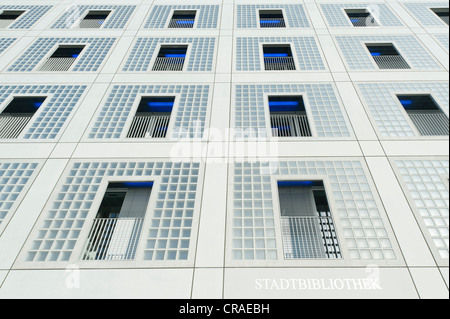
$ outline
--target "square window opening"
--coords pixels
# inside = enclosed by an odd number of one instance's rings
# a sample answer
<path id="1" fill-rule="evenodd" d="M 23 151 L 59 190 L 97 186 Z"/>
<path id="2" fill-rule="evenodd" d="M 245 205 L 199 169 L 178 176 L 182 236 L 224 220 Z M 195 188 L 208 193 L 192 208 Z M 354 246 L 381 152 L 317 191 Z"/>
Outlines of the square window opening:
<path id="1" fill-rule="evenodd" d="M 282 28 L 286 27 L 285 22 L 283 15 L 282 10 L 259 10 L 260 26 L 262 28 Z"/>
<path id="2" fill-rule="evenodd" d="M 275 137 L 311 137 L 312 135 L 305 107 L 304 101 L 302 96 L 269 96 L 268 100 L 269 104 L 270 116 L 272 135 Z"/>
<path id="3" fill-rule="evenodd" d="M 431 8 L 432 11 L 448 25 L 449 25 L 449 8 Z"/>
<path id="4" fill-rule="evenodd" d="M 110 15 L 111 11 L 89 11 L 85 17 L 81 20 L 79 24 L 79 28 L 92 28 L 92 29 L 96 28 L 100 28 L 104 23 L 108 17 Z"/>
<path id="5" fill-rule="evenodd" d="M 392 43 L 379 43 L 377 44 L 366 44 L 367 48 L 369 51 L 372 57 L 380 69 L 410 69 L 410 67 L 404 58 L 400 54 Z"/>
<path id="6" fill-rule="evenodd" d="M 61 45 L 56 49 L 50 57 L 44 63 L 40 68 L 39 71 L 68 71 L 75 61 L 79 56 L 86 46 L 83 45 Z"/>
<path id="7" fill-rule="evenodd" d="M 263 50 L 265 70 L 296 70 L 295 65 L 290 45 L 286 44 L 287 45 L 263 45 Z"/>
<path id="8" fill-rule="evenodd" d="M 345 11 L 347 15 L 354 27 L 367 27 L 374 26 L 372 27 L 379 26 L 379 25 L 375 19 L 368 10 L 364 9 L 345 9 Z"/>
<path id="9" fill-rule="evenodd" d="M 169 24 L 169 28 L 193 28 L 195 23 L 196 11 L 194 10 L 175 10 L 172 16 L 171 20 Z"/>
<path id="10" fill-rule="evenodd" d="M 186 57 L 188 47 L 187 45 L 177 46 L 167 46 L 163 46 L 162 45 L 155 61 L 152 71 L 182 71 Z"/>

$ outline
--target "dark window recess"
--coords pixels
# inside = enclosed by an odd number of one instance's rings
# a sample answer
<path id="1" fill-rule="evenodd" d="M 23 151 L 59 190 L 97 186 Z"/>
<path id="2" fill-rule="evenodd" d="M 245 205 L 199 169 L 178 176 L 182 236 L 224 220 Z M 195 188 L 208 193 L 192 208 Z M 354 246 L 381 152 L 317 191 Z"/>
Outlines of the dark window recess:
<path id="1" fill-rule="evenodd" d="M 68 71 L 72 65 L 79 56 L 83 50 L 85 46 L 71 45 L 66 46 L 60 46 L 41 67 L 39 70 L 42 71 Z"/>
<path id="2" fill-rule="evenodd" d="M 18 11 L 6 10 L 1 13 L 0 14 L 0 28 L 5 28 L 9 26 L 11 24 L 25 12 L 26 11 Z"/>
<path id="3" fill-rule="evenodd" d="M 111 12 L 112 11 L 90 11 L 80 22 L 79 27 L 82 28 L 100 28 L 108 17 Z"/>
<path id="4" fill-rule="evenodd" d="M 152 71 L 182 71 L 184 64 L 188 46 L 161 46 L 161 48 L 156 59 Z"/>
<path id="5" fill-rule="evenodd" d="M 263 45 L 263 50 L 265 70 L 296 70 L 295 65 L 291 50 L 290 45 Z"/>
<path id="6" fill-rule="evenodd" d="M 96 216 L 91 227 L 84 250 L 82 260 L 134 260 L 142 231 L 143 223 L 147 209 L 153 182 L 119 182 L 117 183 L 110 183 L 106 191 Z"/>
<path id="7" fill-rule="evenodd" d="M 141 99 L 136 115 L 134 117 L 126 138 L 166 138 L 171 115 L 175 99 L 174 97 L 145 97 Z"/>
<path id="8" fill-rule="evenodd" d="M 351 22 L 355 27 L 364 27 L 375 26 L 379 26 L 375 19 L 371 14 L 371 13 L 364 9 L 346 9 L 345 11 Z"/>
<path id="9" fill-rule="evenodd" d="M 332 216 L 324 186 L 323 181 L 279 181 L 278 186 L 281 216 L 282 235 L 285 258 L 290 259 L 313 258 L 317 259 L 328 258 L 342 258 L 337 236 Z"/>
<path id="10" fill-rule="evenodd" d="M 449 136 L 449 120 L 445 114 L 430 95 L 398 95 L 397 97 L 417 129 L 422 136 Z"/>
<path id="11" fill-rule="evenodd" d="M 393 44 L 366 44 L 367 47 L 374 60 L 380 69 L 410 69 L 410 67 L 403 57 L 399 53 Z"/>
<path id="12" fill-rule="evenodd" d="M 0 139 L 12 139 L 18 137 L 29 122 L 35 113 L 44 102 L 47 97 L 14 97 L 13 99 L 3 111 L 0 115 Z"/>
<path id="13" fill-rule="evenodd" d="M 449 8 L 436 8 L 434 9 L 430 9 L 438 16 L 448 25 L 449 25 Z"/>
<path id="14" fill-rule="evenodd" d="M 269 104 L 272 135 L 275 137 L 308 137 L 312 136 L 304 103 L 302 96 L 269 96 Z"/>
<path id="15" fill-rule="evenodd" d="M 260 23 L 260 27 L 263 28 L 282 28 L 286 27 L 285 22 L 282 11 L 280 10 L 261 10 L 259 11 Z"/>
<path id="16" fill-rule="evenodd" d="M 169 24 L 169 28 L 193 28 L 195 22 L 196 12 L 197 11 L 174 11 L 174 13 Z"/>

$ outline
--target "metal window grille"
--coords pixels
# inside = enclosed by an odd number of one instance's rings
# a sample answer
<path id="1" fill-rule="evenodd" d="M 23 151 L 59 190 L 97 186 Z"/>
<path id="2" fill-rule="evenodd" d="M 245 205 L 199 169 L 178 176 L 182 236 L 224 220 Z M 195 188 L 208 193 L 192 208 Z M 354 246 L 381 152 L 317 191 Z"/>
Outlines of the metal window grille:
<path id="1" fill-rule="evenodd" d="M 136 115 L 133 119 L 130 129 L 128 133 L 127 138 L 164 138 L 166 137 L 170 120 L 170 115 Z"/>
<path id="2" fill-rule="evenodd" d="M 350 20 L 354 27 L 367 27 L 374 26 L 372 27 L 379 26 L 374 17 L 370 16 L 366 16 L 368 17 L 350 17 Z"/>
<path id="3" fill-rule="evenodd" d="M 260 27 L 263 28 L 282 28 L 286 27 L 285 22 L 283 18 L 261 18 L 260 21 Z"/>
<path id="4" fill-rule="evenodd" d="M 182 71 L 183 69 L 185 58 L 183 57 L 157 57 L 154 64 L 152 71 Z"/>
<path id="5" fill-rule="evenodd" d="M 171 19 L 171 21 L 169 23 L 169 28 L 193 28 L 195 20 L 196 19 Z"/>
<path id="6" fill-rule="evenodd" d="M 410 69 L 410 67 L 403 57 L 399 55 L 381 55 L 377 56 L 373 56 L 374 59 L 380 69 Z"/>
<path id="7" fill-rule="evenodd" d="M 104 19 L 84 19 L 79 22 L 78 28 L 84 28 L 89 29 L 100 28 L 106 20 Z"/>
<path id="8" fill-rule="evenodd" d="M 133 260 L 135 257 L 142 229 L 144 218 L 96 218 L 93 223 L 83 255 L 81 260 L 114 260 L 118 261 Z"/>
<path id="9" fill-rule="evenodd" d="M 286 259 L 295 259 L 312 258 L 316 259 L 335 258 L 342 258 L 336 232 L 333 221 L 329 212 L 325 212 L 316 217 L 282 217 L 281 220 L 284 254 Z"/>
<path id="10" fill-rule="evenodd" d="M 18 137 L 29 122 L 34 114 L 27 114 L 13 115 L 7 114 L 9 115 L 0 115 L 0 139 L 13 139 Z"/>
<path id="11" fill-rule="evenodd" d="M 271 121 L 272 133 L 274 137 L 308 137 L 312 136 L 310 126 L 308 120 L 307 115 L 293 114 L 284 115 L 276 114 L 271 114 Z"/>
<path id="12" fill-rule="evenodd" d="M 264 57 L 264 60 L 265 70 L 295 70 L 295 65 L 293 57 Z"/>
<path id="13" fill-rule="evenodd" d="M 449 136 L 449 121 L 447 117 L 443 112 L 439 111 L 407 111 L 407 113 L 421 135 L 426 136 Z"/>
<path id="14" fill-rule="evenodd" d="M 75 62 L 76 58 L 70 57 L 51 57 L 40 67 L 39 71 L 68 71 L 74 62 Z"/>

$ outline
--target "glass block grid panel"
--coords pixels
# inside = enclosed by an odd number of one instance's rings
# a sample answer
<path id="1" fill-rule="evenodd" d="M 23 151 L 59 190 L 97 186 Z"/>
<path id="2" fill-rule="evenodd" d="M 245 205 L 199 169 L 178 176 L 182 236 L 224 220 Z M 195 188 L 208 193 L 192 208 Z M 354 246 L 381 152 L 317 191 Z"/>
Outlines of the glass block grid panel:
<path id="1" fill-rule="evenodd" d="M 4 37 L 0 38 L 0 55 L 13 43 L 16 41 L 16 38 L 2 38 Z"/>
<path id="2" fill-rule="evenodd" d="M 164 28 L 171 18 L 171 13 L 175 10 L 197 10 L 196 19 L 196 28 L 218 28 L 219 11 L 220 7 L 217 5 L 155 5 L 152 10 L 147 21 L 144 26 L 144 28 Z"/>
<path id="3" fill-rule="evenodd" d="M 438 35 L 434 35 L 435 39 L 445 48 L 448 53 L 449 51 L 449 41 L 450 43 L 449 35 L 447 34 L 442 34 Z"/>
<path id="4" fill-rule="evenodd" d="M 267 126 L 265 104 L 265 94 L 271 94 L 280 95 L 284 93 L 287 95 L 303 95 L 306 99 L 306 106 L 310 111 L 312 122 L 316 129 L 317 137 L 339 138 L 351 136 L 346 117 L 339 102 L 333 85 L 329 84 L 268 84 L 264 85 L 237 85 L 235 89 L 235 124 L 236 134 L 238 138 L 248 135 L 248 132 L 252 132 L 252 136 L 259 137 L 267 137 Z"/>
<path id="5" fill-rule="evenodd" d="M 415 209 L 416 216 L 421 222 L 432 243 L 441 258 L 445 259 L 449 259 L 449 200 L 448 181 L 445 182 L 449 174 L 449 160 L 422 160 L 396 160 L 395 164 L 399 173 L 405 189 L 409 196 Z"/>
<path id="6" fill-rule="evenodd" d="M 8 217 L 9 218 L 19 203 L 20 198 L 23 194 L 25 189 L 32 181 L 36 171 L 37 171 L 40 164 L 36 162 L 17 162 L 3 161 L 0 161 L 0 227 L 2 226 L 2 222 Z"/>
<path id="7" fill-rule="evenodd" d="M 87 220 L 94 200 L 97 196 L 104 197 L 99 192 L 99 188 L 102 181 L 109 178 L 124 178 L 128 179 L 145 177 L 149 179 L 158 177 L 160 181 L 152 190 L 157 192 L 153 211 L 147 211 L 146 220 L 143 225 L 141 243 L 144 261 L 159 260 L 187 260 L 191 252 L 189 250 L 192 233 L 195 201 L 198 184 L 199 163 L 185 163 L 130 161 L 113 162 L 97 161 L 90 162 L 73 162 L 62 177 L 50 202 L 45 208 L 41 218 L 38 222 L 33 237 L 27 246 L 25 260 L 32 262 L 80 260 L 81 256 L 72 256 L 74 248 L 79 240 L 83 246 L 87 238 L 81 238 L 80 233 L 83 227 L 90 227 L 91 220 Z"/>
<path id="8" fill-rule="evenodd" d="M 370 54 L 365 44 L 368 43 L 393 43 L 397 50 L 399 50 L 403 58 L 405 58 L 412 69 L 423 70 L 434 70 L 441 69 L 441 67 L 433 58 L 414 36 L 337 36 L 336 40 L 345 59 L 350 70 L 378 70 L 372 56 Z"/>
<path id="9" fill-rule="evenodd" d="M 292 44 L 291 48 L 296 52 L 297 58 L 297 70 L 306 71 L 316 71 L 325 70 L 325 66 L 315 38 L 313 37 L 238 37 L 236 40 L 236 71 L 261 71 L 262 59 L 260 52 L 261 48 L 260 44 Z"/>
<path id="10" fill-rule="evenodd" d="M 407 121 L 407 115 L 404 111 L 396 95 L 399 94 L 431 94 L 443 111 L 448 117 L 449 107 L 449 92 L 448 83 L 359 83 L 358 87 L 374 122 L 375 122 L 379 133 L 385 137 L 402 137 L 415 136 L 413 125 Z"/>
<path id="11" fill-rule="evenodd" d="M 33 117 L 27 129 L 22 134 L 22 139 L 53 139 L 57 137 L 64 124 L 81 98 L 87 87 L 83 85 L 6 85 L 0 87 L 0 106 L 8 97 L 17 95 L 24 96 L 28 95 L 41 96 L 47 96 L 45 103 Z"/>
<path id="12" fill-rule="evenodd" d="M 39 38 L 28 48 L 24 54 L 15 61 L 13 65 L 9 67 L 8 72 L 32 72 L 36 67 L 44 58 L 47 55 L 59 45 L 86 44 L 86 46 L 81 55 L 76 61 L 72 70 L 75 72 L 92 71 L 92 72 L 97 71 L 111 49 L 116 39 L 114 38 Z"/>
<path id="13" fill-rule="evenodd" d="M 449 8 L 449 4 L 447 0 L 447 2 L 422 2 L 424 3 L 410 2 L 402 3 L 405 8 L 414 16 L 416 20 L 418 20 L 421 25 L 427 27 L 448 27 L 448 25 L 429 8 Z"/>
<path id="14" fill-rule="evenodd" d="M 296 28 L 309 28 L 310 25 L 305 11 L 302 4 L 288 5 L 281 4 L 279 5 L 269 5 L 271 4 L 263 5 L 237 5 L 237 28 L 257 28 L 259 24 L 259 9 L 268 10 L 283 9 L 284 18 L 287 27 Z"/>
<path id="15" fill-rule="evenodd" d="M 363 165 L 360 161 L 320 160 L 306 160 L 304 161 L 280 161 L 276 163 L 238 163 L 234 164 L 232 227 L 231 231 L 232 243 L 232 260 L 276 260 L 283 257 L 278 256 L 277 234 L 281 231 L 275 227 L 275 212 L 273 200 L 273 192 L 271 178 L 278 175 L 291 177 L 297 175 L 303 179 L 307 176 L 311 178 L 328 176 L 334 201 L 330 203 L 332 207 L 334 221 L 338 220 L 342 227 L 342 233 L 338 234 L 342 246 L 346 246 L 349 255 L 342 258 L 353 260 L 396 260 L 394 245 L 388 231 L 385 220 L 385 212 L 379 208 L 372 187 L 369 183 Z"/>
<path id="16" fill-rule="evenodd" d="M 111 10 L 111 12 L 104 24 L 102 26 L 103 29 L 119 29 L 124 28 L 137 6 L 129 5 L 73 5 L 68 8 L 58 20 L 50 27 L 53 29 L 68 29 L 77 26 L 80 19 L 86 15 L 89 10 Z"/>
<path id="17" fill-rule="evenodd" d="M 375 18 L 378 24 L 382 26 L 389 27 L 399 27 L 403 26 L 403 24 L 385 3 L 348 3 L 336 4 L 332 4 L 321 4 L 321 8 L 326 18 L 330 27 L 353 27 L 353 26 L 349 19 L 344 10 L 347 9 L 366 9 L 370 11 Z"/>
<path id="18" fill-rule="evenodd" d="M 171 95 L 176 96 L 175 103 L 176 103 L 172 113 L 173 127 L 170 138 L 176 139 L 190 137 L 188 138 L 200 137 L 204 130 L 205 125 L 210 88 L 208 85 L 116 85 L 112 89 L 105 104 L 98 113 L 96 120 L 88 136 L 89 138 L 98 139 L 115 139 L 127 136 L 124 131 L 126 121 L 134 115 L 131 112 L 133 106 L 140 97 L 155 94 Z"/>
<path id="19" fill-rule="evenodd" d="M 29 29 L 42 17 L 52 8 L 52 6 L 40 5 L 0 5 L 0 13 L 5 10 L 16 10 L 21 11 L 21 10 L 25 11 L 21 16 L 16 19 L 12 24 L 8 26 L 8 29 Z"/>
<path id="20" fill-rule="evenodd" d="M 143 72 L 151 70 L 151 65 L 152 57 L 156 54 L 158 54 L 157 49 L 158 44 L 188 44 L 189 46 L 185 64 L 187 64 L 186 71 L 212 71 L 212 70 L 216 38 L 191 38 L 138 38 L 125 64 L 123 71 L 128 72 Z"/>

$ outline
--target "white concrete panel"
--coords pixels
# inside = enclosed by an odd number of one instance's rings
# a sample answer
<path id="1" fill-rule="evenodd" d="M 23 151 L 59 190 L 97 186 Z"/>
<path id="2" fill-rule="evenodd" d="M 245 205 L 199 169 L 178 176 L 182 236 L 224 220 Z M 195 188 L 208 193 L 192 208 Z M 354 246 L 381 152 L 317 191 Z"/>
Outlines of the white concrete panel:
<path id="1" fill-rule="evenodd" d="M 418 292 L 421 299 L 449 299 L 448 290 L 446 285 L 438 268 L 409 268 L 411 274 Z"/>
<path id="2" fill-rule="evenodd" d="M 221 299 L 223 294 L 223 276 L 224 270 L 221 268 L 196 268 L 194 274 L 192 297 L 194 299 Z"/>
<path id="3" fill-rule="evenodd" d="M 449 268 L 447 267 L 442 267 L 441 266 L 440 271 L 446 284 L 448 290 L 449 286 L 449 276 L 450 278 L 449 272 Z"/>
<path id="4" fill-rule="evenodd" d="M 374 268 L 295 268 L 231 268 L 225 270 L 224 298 L 273 299 L 300 299 L 333 298 L 344 299 L 348 298 L 355 299 L 380 299 L 399 298 L 403 299 L 418 298 L 407 268 Z"/>

